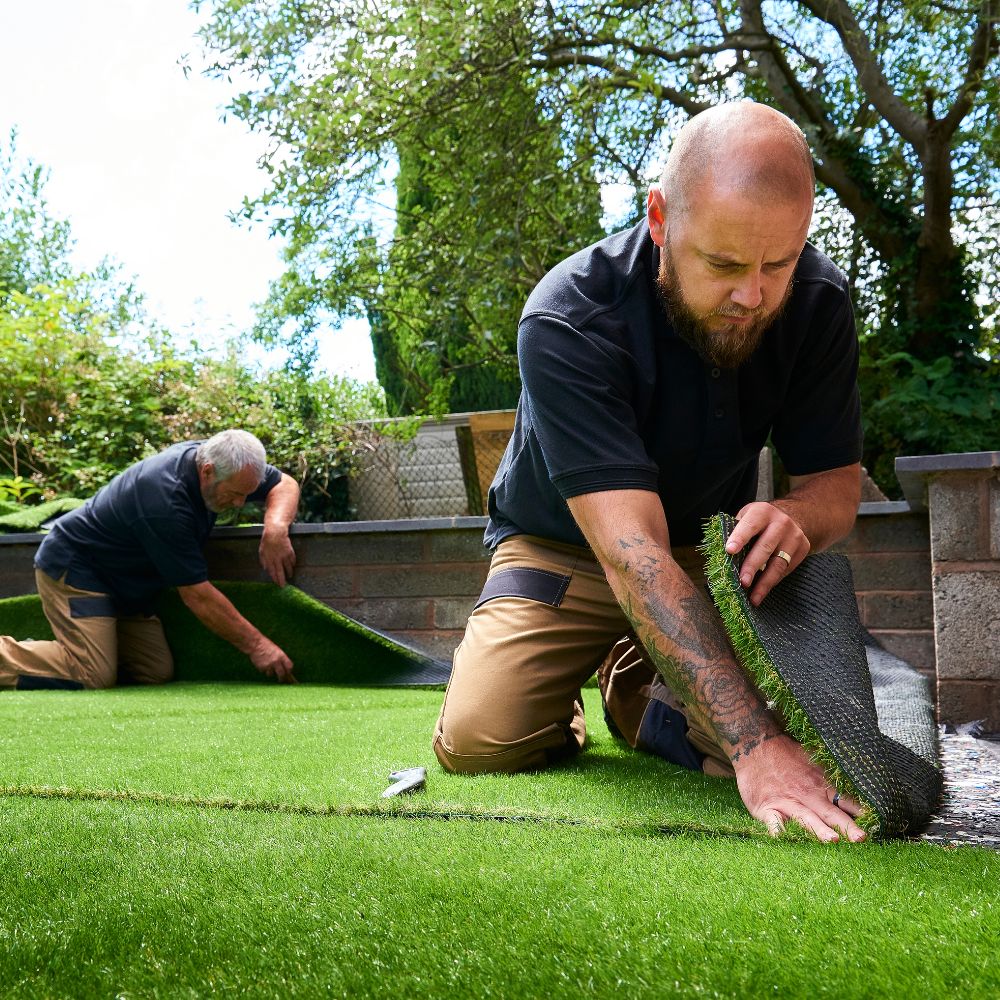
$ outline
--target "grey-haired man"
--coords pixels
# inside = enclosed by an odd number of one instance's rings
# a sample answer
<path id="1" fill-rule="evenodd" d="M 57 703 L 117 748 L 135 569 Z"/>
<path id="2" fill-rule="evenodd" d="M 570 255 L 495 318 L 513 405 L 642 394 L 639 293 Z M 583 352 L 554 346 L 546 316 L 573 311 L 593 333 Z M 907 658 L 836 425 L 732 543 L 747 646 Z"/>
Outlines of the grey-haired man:
<path id="1" fill-rule="evenodd" d="M 295 557 L 287 532 L 296 515 L 300 489 L 292 477 L 267 464 L 262 443 L 249 432 L 230 428 L 204 441 L 177 444 L 126 469 L 83 505 L 59 519 L 40 546 L 35 560 L 36 580 L 44 611 L 54 632 L 55 641 L 20 641 L 0 636 L 0 688 L 107 688 L 118 682 L 163 683 L 173 676 L 173 659 L 160 622 L 152 610 L 161 590 L 175 586 L 185 604 L 207 627 L 245 653 L 260 672 L 284 682 L 294 682 L 293 664 L 287 655 L 240 614 L 229 600 L 209 582 L 203 547 L 221 511 L 242 507 L 247 500 L 264 502 L 264 529 L 259 553 L 262 566 L 280 587 L 294 571 Z"/>

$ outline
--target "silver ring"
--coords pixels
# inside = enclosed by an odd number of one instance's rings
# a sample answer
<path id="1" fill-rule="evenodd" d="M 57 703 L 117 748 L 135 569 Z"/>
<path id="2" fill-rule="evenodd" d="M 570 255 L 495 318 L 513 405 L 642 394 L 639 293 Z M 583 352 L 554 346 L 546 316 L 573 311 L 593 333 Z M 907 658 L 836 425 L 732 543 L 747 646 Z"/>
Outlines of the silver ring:
<path id="1" fill-rule="evenodd" d="M 787 566 L 791 561 L 791 557 L 788 553 L 783 550 L 779 550 L 776 554 L 777 557 L 785 560 Z"/>
<path id="2" fill-rule="evenodd" d="M 832 804 L 838 807 L 840 799 L 840 794 L 838 790 L 833 797 Z"/>

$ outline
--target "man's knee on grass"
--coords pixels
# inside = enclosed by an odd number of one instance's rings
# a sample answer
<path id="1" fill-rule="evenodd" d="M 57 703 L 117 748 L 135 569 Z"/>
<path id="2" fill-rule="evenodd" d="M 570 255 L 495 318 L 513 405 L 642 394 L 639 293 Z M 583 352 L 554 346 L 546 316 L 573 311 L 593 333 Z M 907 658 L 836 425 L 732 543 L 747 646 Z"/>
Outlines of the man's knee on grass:
<path id="1" fill-rule="evenodd" d="M 476 725 L 472 719 L 456 719 L 443 712 L 436 729 L 433 744 L 434 751 L 443 767 L 450 772 L 466 774 L 495 773 L 512 773 L 542 769 L 559 760 L 578 752 L 579 748 L 571 730 L 566 726 L 554 723 L 537 732 L 516 738 L 491 736 L 482 725 Z"/>

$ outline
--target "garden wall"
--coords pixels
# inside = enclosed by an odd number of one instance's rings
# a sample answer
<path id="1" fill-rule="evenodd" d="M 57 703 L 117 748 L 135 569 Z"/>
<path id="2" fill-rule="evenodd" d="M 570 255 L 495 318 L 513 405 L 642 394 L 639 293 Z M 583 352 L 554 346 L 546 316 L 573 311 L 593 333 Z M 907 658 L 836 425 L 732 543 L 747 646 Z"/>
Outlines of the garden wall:
<path id="1" fill-rule="evenodd" d="M 294 584 L 332 607 L 446 660 L 458 642 L 486 575 L 489 558 L 482 545 L 485 517 L 456 517 L 293 526 L 293 540 L 298 560 Z M 927 515 L 911 513 L 905 503 L 863 503 L 854 532 L 838 547 L 852 562 L 862 620 L 886 647 L 933 676 L 934 652 L 930 559 Z M 263 579 L 256 556 L 260 530 L 255 528 L 218 528 L 207 548 L 211 575 L 217 579 Z M 41 535 L 0 536 L 0 598 L 34 592 L 32 560 Z"/>

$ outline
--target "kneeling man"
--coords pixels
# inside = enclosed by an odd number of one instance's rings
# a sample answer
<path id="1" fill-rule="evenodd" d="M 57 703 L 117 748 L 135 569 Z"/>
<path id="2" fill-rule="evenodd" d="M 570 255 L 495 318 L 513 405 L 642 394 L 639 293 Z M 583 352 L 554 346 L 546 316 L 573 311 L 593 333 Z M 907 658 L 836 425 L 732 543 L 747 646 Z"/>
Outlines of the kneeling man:
<path id="1" fill-rule="evenodd" d="M 857 803 L 841 797 L 782 726 L 735 659 L 720 621 L 687 569 L 704 519 L 722 509 L 740 520 L 727 545 L 731 553 L 750 545 L 740 578 L 755 606 L 811 552 L 826 548 L 851 530 L 859 502 L 861 427 L 857 385 L 858 345 L 846 277 L 807 240 L 815 193 L 812 158 L 804 135 L 788 118 L 765 106 L 738 101 L 700 113 L 685 125 L 672 146 L 661 184 L 650 191 L 646 221 L 569 257 L 542 279 L 527 301 L 517 336 L 523 386 L 514 432 L 490 490 L 487 544 L 494 552 L 490 575 L 459 647 L 433 746 L 444 768 L 463 773 L 536 769 L 582 749 L 586 734 L 580 688 L 596 670 L 610 720 L 630 744 L 688 768 L 735 778 L 746 808 L 774 832 L 793 819 L 824 840 L 861 840 Z M 757 456 L 769 436 L 790 475 L 790 494 L 772 503 L 756 502 Z"/>
<path id="2" fill-rule="evenodd" d="M 242 507 L 248 500 L 265 502 L 264 529 L 259 551 L 261 563 L 275 583 L 282 587 L 293 571 L 295 559 L 288 532 L 298 507 L 299 487 L 292 478 L 266 463 L 264 445 L 250 433 L 230 428 L 202 442 L 179 443 L 128 468 L 83 505 L 60 518 L 40 545 L 35 561 L 37 588 L 56 641 L 22 641 L 0 636 L 0 688 L 106 688 L 121 682 L 156 684 L 172 679 L 174 663 L 159 619 L 152 613 L 157 597 L 166 587 L 177 587 L 183 602 L 207 627 L 245 653 L 260 672 L 284 682 L 294 682 L 292 660 L 248 621 L 209 580 L 203 547 L 221 511 Z"/>

